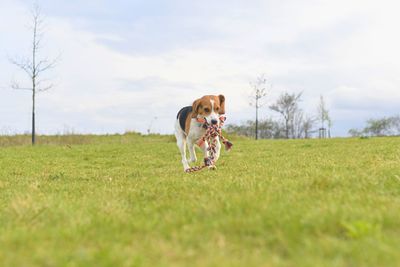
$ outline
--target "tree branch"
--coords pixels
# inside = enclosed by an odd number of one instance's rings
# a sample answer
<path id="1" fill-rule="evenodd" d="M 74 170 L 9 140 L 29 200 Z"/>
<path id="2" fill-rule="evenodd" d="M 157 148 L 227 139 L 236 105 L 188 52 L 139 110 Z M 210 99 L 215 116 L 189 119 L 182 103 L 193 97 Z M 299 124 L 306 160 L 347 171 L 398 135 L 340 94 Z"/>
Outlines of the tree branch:
<path id="1" fill-rule="evenodd" d="M 45 92 L 53 88 L 54 86 L 54 84 L 50 84 L 47 86 L 42 88 L 38 88 L 37 91 L 38 93 Z"/>
<path id="2" fill-rule="evenodd" d="M 29 77 L 32 77 L 33 70 L 32 65 L 28 59 L 18 59 L 20 60 L 13 58 L 8 58 L 10 63 L 18 67 L 27 73 Z"/>
<path id="3" fill-rule="evenodd" d="M 25 90 L 32 91 L 32 88 L 26 87 L 21 87 L 18 83 L 14 81 L 13 83 L 12 81 L 11 87 L 12 89 L 17 90 Z"/>
<path id="4" fill-rule="evenodd" d="M 36 70 L 37 74 L 38 74 L 47 70 L 54 68 L 57 63 L 58 63 L 60 59 L 60 55 L 53 59 L 55 60 L 50 61 L 46 59 L 44 60 L 39 61 L 39 62 L 36 66 Z"/>

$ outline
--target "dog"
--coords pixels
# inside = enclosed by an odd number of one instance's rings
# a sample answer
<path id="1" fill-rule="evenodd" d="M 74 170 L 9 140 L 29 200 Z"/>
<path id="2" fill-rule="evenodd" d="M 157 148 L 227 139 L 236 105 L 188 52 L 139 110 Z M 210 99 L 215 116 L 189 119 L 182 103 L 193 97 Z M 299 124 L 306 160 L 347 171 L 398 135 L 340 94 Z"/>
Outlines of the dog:
<path id="1" fill-rule="evenodd" d="M 205 124 L 212 125 L 219 125 L 220 121 L 219 117 L 225 114 L 225 99 L 224 95 L 206 95 L 194 101 L 192 106 L 183 107 L 177 114 L 175 125 L 175 133 L 177 144 L 181 154 L 184 171 L 188 170 L 190 168 L 189 163 L 186 157 L 186 146 L 187 144 L 190 156 L 190 162 L 196 162 L 197 160 L 195 149 L 196 142 L 203 136 L 206 131 L 206 127 Z M 217 161 L 220 155 L 221 144 L 218 136 L 217 139 L 215 159 L 215 163 Z M 205 161 L 209 155 L 207 150 L 208 146 L 207 142 L 204 142 L 200 148 L 202 149 Z"/>

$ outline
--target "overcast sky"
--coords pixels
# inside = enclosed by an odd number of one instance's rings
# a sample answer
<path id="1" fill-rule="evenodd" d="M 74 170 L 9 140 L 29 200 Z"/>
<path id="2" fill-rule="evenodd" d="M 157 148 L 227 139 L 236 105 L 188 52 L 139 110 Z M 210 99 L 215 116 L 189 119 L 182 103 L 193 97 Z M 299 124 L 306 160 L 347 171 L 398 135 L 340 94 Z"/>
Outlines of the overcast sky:
<path id="1" fill-rule="evenodd" d="M 45 78 L 52 79 L 56 85 L 54 89 L 38 96 L 37 124 L 39 133 L 57 133 L 68 129 L 83 133 L 111 133 L 132 130 L 145 132 L 150 125 L 153 132 L 172 133 L 174 120 L 178 110 L 204 94 L 222 94 L 226 95 L 228 122 L 238 122 L 254 118 L 253 111 L 249 105 L 250 81 L 265 72 L 273 86 L 267 99 L 271 104 L 281 92 L 303 92 L 302 108 L 309 114 L 315 113 L 319 95 L 325 96 L 334 124 L 332 132 L 336 136 L 345 136 L 349 128 L 362 126 L 367 118 L 398 114 L 400 99 L 400 21 L 398 1 L 340 0 L 336 1 L 320 0 L 311 1 L 285 0 L 194 0 L 190 1 L 178 0 L 84 0 L 41 0 L 40 4 L 46 17 L 46 29 L 41 56 L 54 57 L 61 53 L 61 59 L 55 69 L 47 73 Z M 17 55 L 29 55 L 30 43 L 29 26 L 31 1 L 19 0 L 0 0 L 0 133 L 24 132 L 30 130 L 30 92 L 9 90 L 10 81 L 16 80 L 28 83 L 23 74 L 8 62 L 7 57 Z M 262 108 L 262 117 L 274 115 L 268 108 Z"/>

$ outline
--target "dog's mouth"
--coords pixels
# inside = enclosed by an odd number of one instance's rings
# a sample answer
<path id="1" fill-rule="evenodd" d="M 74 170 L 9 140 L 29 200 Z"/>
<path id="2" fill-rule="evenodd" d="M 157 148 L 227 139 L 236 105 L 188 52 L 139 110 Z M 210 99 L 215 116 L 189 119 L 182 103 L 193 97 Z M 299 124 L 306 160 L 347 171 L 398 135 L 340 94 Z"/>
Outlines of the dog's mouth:
<path id="1" fill-rule="evenodd" d="M 220 118 L 218 117 L 204 117 L 204 119 L 205 123 L 209 125 L 218 126 L 220 121 Z"/>

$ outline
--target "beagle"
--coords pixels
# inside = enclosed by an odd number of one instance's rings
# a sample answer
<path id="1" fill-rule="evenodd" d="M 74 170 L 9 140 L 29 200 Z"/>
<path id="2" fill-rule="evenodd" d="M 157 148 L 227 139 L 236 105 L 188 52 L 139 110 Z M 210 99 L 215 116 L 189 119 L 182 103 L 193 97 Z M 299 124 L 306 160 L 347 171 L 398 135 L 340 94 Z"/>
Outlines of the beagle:
<path id="1" fill-rule="evenodd" d="M 197 160 L 195 150 L 195 144 L 204 134 L 206 130 L 205 122 L 210 125 L 217 125 L 220 123 L 219 116 L 225 114 L 225 97 L 222 95 L 217 96 L 213 95 L 206 95 L 199 99 L 195 100 L 191 106 L 184 107 L 178 112 L 175 124 L 175 134 L 177 141 L 177 145 L 181 153 L 183 167 L 185 171 L 190 168 L 186 155 L 186 145 L 188 146 L 190 157 L 190 162 L 196 162 Z M 221 146 L 218 136 L 217 142 L 215 160 L 216 162 L 219 158 Z M 207 149 L 208 145 L 206 141 L 200 148 L 203 150 L 204 158 L 208 158 L 208 153 Z"/>

